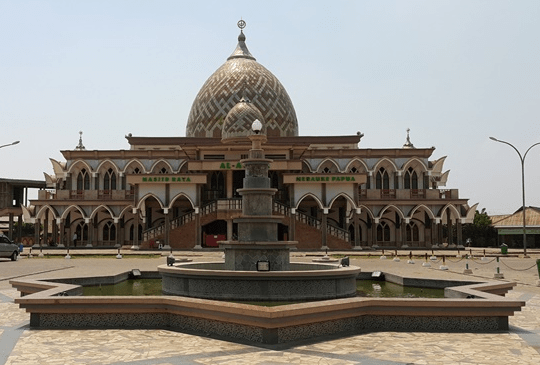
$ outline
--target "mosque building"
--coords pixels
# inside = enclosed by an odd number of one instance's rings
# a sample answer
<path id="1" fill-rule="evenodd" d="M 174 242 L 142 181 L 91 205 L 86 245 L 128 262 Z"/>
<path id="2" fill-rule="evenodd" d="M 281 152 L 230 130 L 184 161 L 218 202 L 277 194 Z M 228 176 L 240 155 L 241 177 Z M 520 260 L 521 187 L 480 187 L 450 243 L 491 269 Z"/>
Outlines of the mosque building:
<path id="1" fill-rule="evenodd" d="M 242 187 L 245 174 L 242 162 L 252 145 L 247 137 L 255 120 L 261 121 L 267 140 L 263 147 L 265 158 L 271 160 L 269 175 L 275 193 L 273 211 L 281 220 L 276 239 L 298 241 L 298 249 L 340 249 L 430 247 L 437 244 L 462 245 L 461 224 L 472 222 L 476 206 L 469 207 L 466 199 L 460 198 L 457 189 L 441 189 L 448 179 L 448 171 L 443 172 L 444 157 L 432 159 L 435 148 L 417 148 L 411 142 L 407 131 L 406 143 L 400 148 L 362 149 L 359 145 L 363 136 L 360 132 L 343 136 L 300 136 L 294 106 L 282 83 L 249 52 L 243 30 L 245 22 L 241 21 L 237 47 L 224 63 L 206 81 L 195 98 L 186 124 L 186 137 L 150 137 L 126 135 L 130 148 L 126 150 L 86 150 L 81 139 L 75 149 L 61 151 L 66 161 L 51 160 L 54 174 L 45 174 L 47 185 L 23 212 L 25 221 L 48 227 L 41 236 L 36 232 L 35 242 L 92 247 L 118 247 L 127 245 L 135 249 L 161 246 L 182 249 L 217 247 L 219 241 L 236 239 L 237 229 L 234 219 L 242 215 L 242 202 L 237 190 Z"/>

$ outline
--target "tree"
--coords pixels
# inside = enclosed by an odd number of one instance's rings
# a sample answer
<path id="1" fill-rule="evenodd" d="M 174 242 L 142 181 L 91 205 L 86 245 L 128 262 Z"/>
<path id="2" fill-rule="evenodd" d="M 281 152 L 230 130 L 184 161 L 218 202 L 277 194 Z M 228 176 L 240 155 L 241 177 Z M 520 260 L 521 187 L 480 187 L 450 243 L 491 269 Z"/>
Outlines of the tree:
<path id="1" fill-rule="evenodd" d="M 492 221 L 487 213 L 485 208 L 483 208 L 480 213 L 477 209 L 472 224 L 465 224 L 463 228 L 463 237 L 466 239 L 471 239 L 471 244 L 475 246 L 497 246 L 497 233 L 496 229 L 492 225 Z"/>

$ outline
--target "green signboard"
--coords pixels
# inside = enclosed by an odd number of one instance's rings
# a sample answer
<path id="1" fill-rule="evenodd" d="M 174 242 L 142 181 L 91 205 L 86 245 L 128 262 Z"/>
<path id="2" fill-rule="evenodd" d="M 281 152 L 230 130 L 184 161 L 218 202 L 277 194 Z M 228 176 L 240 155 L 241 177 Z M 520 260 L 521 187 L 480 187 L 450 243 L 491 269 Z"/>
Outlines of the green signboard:
<path id="1" fill-rule="evenodd" d="M 177 183 L 184 182 L 191 182 L 191 178 L 190 177 L 182 176 L 171 176 L 173 177 L 167 176 L 151 176 L 147 177 L 142 177 L 141 180 L 143 182 L 179 182 Z"/>
<path id="2" fill-rule="evenodd" d="M 498 235 L 522 235 L 523 233 L 523 228 L 514 228 L 510 229 L 498 229 Z M 540 234 L 540 228 L 527 228 L 526 230 L 526 234 L 531 235 L 536 234 Z"/>

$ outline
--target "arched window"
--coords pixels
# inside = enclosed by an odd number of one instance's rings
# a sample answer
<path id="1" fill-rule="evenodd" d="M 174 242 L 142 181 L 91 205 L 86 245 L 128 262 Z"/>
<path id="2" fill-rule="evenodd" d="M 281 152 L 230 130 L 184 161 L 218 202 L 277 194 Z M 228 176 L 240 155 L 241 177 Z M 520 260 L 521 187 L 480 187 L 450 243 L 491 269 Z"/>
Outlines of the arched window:
<path id="1" fill-rule="evenodd" d="M 271 183 L 271 188 L 279 189 L 279 176 L 277 171 L 269 171 L 269 176 Z"/>
<path id="2" fill-rule="evenodd" d="M 164 167 L 163 167 L 157 172 L 160 174 L 167 174 L 168 172 L 168 170 Z"/>
<path id="3" fill-rule="evenodd" d="M 385 169 L 381 167 L 378 171 L 376 175 L 376 189 L 389 189 L 389 177 L 388 173 Z"/>
<path id="4" fill-rule="evenodd" d="M 116 190 L 116 176 L 112 168 L 109 168 L 105 173 L 104 178 L 103 189 L 106 190 Z"/>
<path id="5" fill-rule="evenodd" d="M 134 174 L 141 174 L 141 171 L 137 166 L 133 171 Z"/>
<path id="6" fill-rule="evenodd" d="M 104 224 L 103 229 L 103 241 L 115 241 L 116 237 L 116 227 L 113 221 L 108 221 Z"/>
<path id="7" fill-rule="evenodd" d="M 130 227 L 129 232 L 129 237 L 130 241 L 133 241 L 134 239 L 134 230 L 135 226 L 133 223 Z M 142 240 L 142 236 L 143 228 L 141 224 L 139 224 L 138 227 L 138 236 L 140 242 Z"/>
<path id="8" fill-rule="evenodd" d="M 415 222 L 411 222 L 406 225 L 406 240 L 409 242 L 418 242 L 419 240 L 419 229 Z"/>
<path id="9" fill-rule="evenodd" d="M 87 224 L 83 222 L 79 222 L 79 223 L 76 227 L 76 233 L 79 241 L 87 241 L 88 239 L 88 226 Z M 82 242 L 81 245 L 82 247 Z"/>
<path id="10" fill-rule="evenodd" d="M 79 173 L 77 176 L 77 190 L 90 190 L 90 178 L 89 174 L 86 169 L 83 168 Z"/>
<path id="11" fill-rule="evenodd" d="M 349 227 L 348 232 L 349 230 L 349 238 L 350 242 L 354 243 L 355 241 L 355 228 L 353 224 L 352 223 Z M 362 227 L 360 224 L 358 227 L 359 239 L 360 242 L 362 239 Z"/>
<path id="12" fill-rule="evenodd" d="M 210 177 L 210 190 L 207 197 L 208 200 L 213 200 L 225 197 L 225 179 L 224 175 L 222 171 L 213 171 Z"/>
<path id="13" fill-rule="evenodd" d="M 387 242 L 390 241 L 390 228 L 388 224 L 386 222 L 382 221 L 377 226 L 377 241 Z"/>
<path id="14" fill-rule="evenodd" d="M 412 167 L 409 167 L 405 174 L 404 181 L 404 188 L 407 189 L 418 189 L 418 176 L 416 172 L 417 171 L 414 171 Z"/>

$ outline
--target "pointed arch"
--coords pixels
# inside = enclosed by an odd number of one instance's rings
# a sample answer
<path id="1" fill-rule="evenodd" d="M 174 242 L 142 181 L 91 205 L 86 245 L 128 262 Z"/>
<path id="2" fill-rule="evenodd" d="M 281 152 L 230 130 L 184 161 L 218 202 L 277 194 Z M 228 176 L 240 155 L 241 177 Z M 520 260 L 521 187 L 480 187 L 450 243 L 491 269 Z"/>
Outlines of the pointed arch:
<path id="1" fill-rule="evenodd" d="M 128 213 L 132 213 L 132 211 L 135 207 L 134 206 L 130 204 L 122 209 L 119 214 L 118 218 L 121 218 L 125 216 L 127 212 Z"/>
<path id="2" fill-rule="evenodd" d="M 142 208 L 141 207 L 148 198 L 152 197 L 157 201 L 160 206 L 161 209 L 165 208 L 165 207 L 163 203 L 159 197 L 153 193 L 147 193 L 141 198 L 137 204 L 136 208 L 138 209 Z"/>
<path id="3" fill-rule="evenodd" d="M 312 169 L 311 163 L 306 160 L 302 160 L 302 172 L 313 172 L 313 167 Z"/>
<path id="4" fill-rule="evenodd" d="M 76 205 L 71 205 L 67 207 L 67 208 L 62 214 L 60 218 L 65 220 L 71 211 L 76 211 L 80 213 L 83 219 L 84 219 L 88 218 L 85 213 L 83 209 Z"/>
<path id="5" fill-rule="evenodd" d="M 97 167 L 96 170 L 98 172 L 107 164 L 109 164 L 113 166 L 114 170 L 114 172 L 118 174 L 120 171 L 118 167 L 113 161 L 109 159 L 104 159 L 106 160 L 101 161 Z"/>
<path id="6" fill-rule="evenodd" d="M 161 173 L 159 171 L 155 171 L 159 166 L 160 164 L 164 164 L 168 167 L 169 173 L 171 173 L 175 170 L 172 167 L 172 166 L 167 160 L 163 159 L 159 159 L 153 164 L 150 170 L 150 173 L 155 174 Z"/>
<path id="7" fill-rule="evenodd" d="M 333 158 L 325 158 L 317 167 L 316 171 L 319 173 L 322 173 L 326 171 L 323 171 L 325 163 L 327 165 L 329 164 L 334 167 L 336 171 L 334 172 L 339 173 L 341 172 L 339 165 Z M 332 167 L 328 168 L 328 166 L 326 166 L 328 169 L 330 173 L 332 169 Z"/>
<path id="8" fill-rule="evenodd" d="M 187 172 L 188 162 L 187 160 L 184 160 L 179 164 L 177 172 L 180 173 L 184 167 L 186 168 L 186 172 Z"/>
<path id="9" fill-rule="evenodd" d="M 354 157 L 354 158 L 350 160 L 348 164 L 346 166 L 344 172 L 349 172 L 352 167 L 354 167 L 355 164 L 357 164 L 361 165 L 364 169 L 365 172 L 369 171 L 369 169 L 366 163 L 361 159 L 357 157 Z"/>
<path id="10" fill-rule="evenodd" d="M 358 204 L 358 208 L 360 208 L 363 213 L 365 211 L 367 214 L 371 219 L 375 219 L 376 218 L 374 214 L 370 208 L 368 206 L 360 204 L 359 206 Z"/>
<path id="11" fill-rule="evenodd" d="M 119 218 L 115 216 L 111 209 L 107 206 L 102 204 L 95 208 L 90 215 L 89 218 L 92 219 L 102 210 L 102 208 L 109 212 L 111 218 Z"/>
<path id="12" fill-rule="evenodd" d="M 407 217 L 406 218 L 412 219 L 412 218 L 417 211 L 421 209 L 422 209 L 427 213 L 431 220 L 437 218 L 430 208 L 423 204 L 419 204 L 412 208 Z"/>
<path id="13" fill-rule="evenodd" d="M 295 206 L 295 209 L 298 209 L 300 205 L 301 202 L 308 197 L 309 197 L 313 198 L 318 205 L 321 210 L 324 208 L 324 204 L 322 202 L 318 197 L 311 193 L 306 193 L 298 200 Z"/>
<path id="14" fill-rule="evenodd" d="M 93 172 L 94 172 L 94 170 L 85 160 L 79 159 L 75 161 L 68 167 L 67 173 L 73 173 L 74 170 L 79 171 L 83 168 L 86 168 L 90 173 Z M 82 165 L 85 167 L 80 167 L 78 166 Z"/>
<path id="15" fill-rule="evenodd" d="M 401 219 L 405 219 L 405 217 L 402 211 L 396 206 L 392 204 L 388 205 L 387 205 L 381 209 L 377 218 L 380 219 L 382 219 L 384 214 L 391 209 L 397 212 Z"/>
<path id="16" fill-rule="evenodd" d="M 46 215 L 47 210 L 49 210 L 52 212 L 55 219 L 59 217 L 59 214 L 57 210 L 53 207 L 49 205 L 43 205 L 35 215 L 35 218 L 40 219 L 42 218 L 45 213 Z"/>
<path id="17" fill-rule="evenodd" d="M 353 208 L 351 209 L 356 209 L 357 207 L 356 203 L 354 201 L 348 194 L 344 193 L 340 193 L 331 200 L 328 205 L 328 208 L 331 208 L 334 203 L 338 198 L 342 197 L 346 199 L 350 203 Z"/>
<path id="18" fill-rule="evenodd" d="M 447 204 L 439 210 L 437 218 L 442 218 L 443 213 L 444 213 L 447 209 L 453 212 L 457 218 L 461 218 L 461 214 L 460 213 L 454 205 L 450 203 Z"/>
<path id="19" fill-rule="evenodd" d="M 144 166 L 140 161 L 139 159 L 134 158 L 130 160 L 129 160 L 124 167 L 125 168 L 121 171 L 123 174 L 127 174 L 128 172 L 128 170 L 132 165 L 137 164 L 140 170 L 140 173 L 147 173 L 147 172 Z"/>
<path id="20" fill-rule="evenodd" d="M 184 193 L 179 193 L 172 199 L 168 207 L 166 208 L 172 209 L 172 208 L 177 200 L 182 198 L 185 197 L 190 203 L 193 209 L 194 207 L 195 209 L 195 204 L 191 197 Z"/>
<path id="21" fill-rule="evenodd" d="M 423 161 L 417 157 L 412 157 L 403 164 L 402 169 L 403 171 L 407 169 L 410 166 L 414 168 L 413 164 L 416 163 L 421 166 L 423 170 L 420 172 L 424 172 L 428 171 L 428 168 L 424 162 L 425 161 Z"/>
<path id="22" fill-rule="evenodd" d="M 398 171 L 398 168 L 396 164 L 392 160 L 387 157 L 382 157 L 373 167 L 372 171 L 375 173 L 380 167 L 384 167 L 384 164 L 387 163 L 393 168 L 392 172 L 394 172 Z"/>

